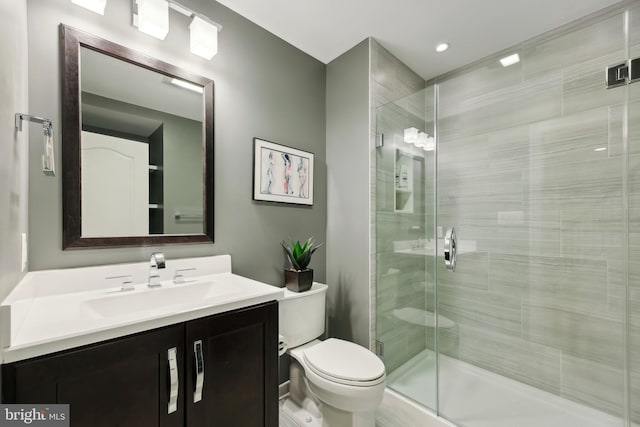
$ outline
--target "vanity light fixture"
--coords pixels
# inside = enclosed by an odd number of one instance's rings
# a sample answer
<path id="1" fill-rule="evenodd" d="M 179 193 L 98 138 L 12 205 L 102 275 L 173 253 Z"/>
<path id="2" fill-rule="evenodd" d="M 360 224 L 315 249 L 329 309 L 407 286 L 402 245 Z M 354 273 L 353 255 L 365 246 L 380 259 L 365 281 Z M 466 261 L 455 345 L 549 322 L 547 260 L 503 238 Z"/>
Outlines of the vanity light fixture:
<path id="1" fill-rule="evenodd" d="M 179 3 L 174 0 L 132 0 L 133 18 L 133 25 L 141 31 L 159 39 L 163 40 L 166 36 L 169 30 L 169 9 L 173 10 L 191 19 L 189 27 L 190 31 L 190 51 L 193 53 L 209 60 L 215 56 L 218 50 L 217 42 L 218 38 L 218 32 L 222 29 L 221 25 Z M 75 1 L 89 1 L 87 0 L 72 0 Z"/>
<path id="2" fill-rule="evenodd" d="M 507 67 L 511 65 L 513 65 L 519 62 L 520 62 L 520 58 L 518 54 L 516 53 L 503 58 L 499 60 L 503 67 Z"/>
<path id="3" fill-rule="evenodd" d="M 420 131 L 419 130 L 417 140 L 414 145 L 419 148 L 423 148 L 424 151 L 435 151 L 435 141 L 434 137 L 430 137 L 427 133 Z"/>
<path id="4" fill-rule="evenodd" d="M 190 49 L 193 54 L 197 55 L 209 60 L 213 58 L 217 53 L 218 49 L 217 45 L 218 31 L 219 29 L 217 25 L 197 15 L 194 16 L 190 25 Z"/>
<path id="5" fill-rule="evenodd" d="M 106 4 L 106 0 L 71 0 L 73 4 L 83 7 L 101 15 L 104 15 Z"/>
<path id="6" fill-rule="evenodd" d="M 435 138 L 433 137 L 428 137 L 426 143 L 423 147 L 423 150 L 426 151 L 434 151 L 435 149 Z"/>
<path id="7" fill-rule="evenodd" d="M 173 0 L 167 0 L 168 4 L 171 9 L 191 18 L 191 22 L 189 26 L 190 30 L 190 51 L 194 54 L 209 60 L 213 58 L 218 53 L 218 47 L 217 43 L 218 37 L 218 32 L 222 29 L 221 25 L 211 20 L 207 17 L 201 14 L 196 13 L 185 6 Z"/>
<path id="8" fill-rule="evenodd" d="M 442 43 L 438 44 L 435 48 L 436 53 L 440 53 L 444 52 L 450 48 L 449 44 L 445 42 L 446 43 Z"/>
<path id="9" fill-rule="evenodd" d="M 134 10 L 133 19 L 134 24 L 140 31 L 159 39 L 164 40 L 169 30 L 169 3 L 165 0 L 133 0 L 137 6 L 137 10 Z"/>
<path id="10" fill-rule="evenodd" d="M 417 141 L 416 139 L 415 146 L 418 147 L 422 147 L 426 146 L 428 139 L 428 134 L 424 133 L 426 132 L 419 131 L 418 134 Z"/>
<path id="11" fill-rule="evenodd" d="M 203 87 L 189 82 L 184 80 L 173 78 L 172 80 L 171 78 L 171 83 L 175 85 L 194 92 L 202 94 L 204 91 Z"/>
<path id="12" fill-rule="evenodd" d="M 418 140 L 419 131 L 418 129 L 414 127 L 409 127 L 411 128 L 404 129 L 404 134 L 403 139 L 405 143 L 415 144 Z"/>

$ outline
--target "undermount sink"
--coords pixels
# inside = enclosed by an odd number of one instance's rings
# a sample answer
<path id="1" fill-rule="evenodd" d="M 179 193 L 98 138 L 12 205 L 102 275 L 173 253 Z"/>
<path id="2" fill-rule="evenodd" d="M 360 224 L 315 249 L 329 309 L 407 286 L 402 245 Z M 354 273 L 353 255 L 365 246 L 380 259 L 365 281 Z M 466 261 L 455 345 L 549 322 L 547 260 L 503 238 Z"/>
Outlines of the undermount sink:
<path id="1" fill-rule="evenodd" d="M 222 281 L 205 281 L 207 282 L 188 283 L 177 285 L 168 284 L 158 288 L 147 288 L 142 286 L 131 292 L 127 291 L 115 292 L 96 298 L 84 301 L 84 304 L 96 314 L 103 317 L 109 317 L 126 315 L 131 313 L 150 312 L 157 310 L 165 310 L 169 307 L 193 306 L 195 302 L 204 304 L 207 300 L 223 298 L 230 295 L 242 293 L 243 289 L 235 284 Z"/>

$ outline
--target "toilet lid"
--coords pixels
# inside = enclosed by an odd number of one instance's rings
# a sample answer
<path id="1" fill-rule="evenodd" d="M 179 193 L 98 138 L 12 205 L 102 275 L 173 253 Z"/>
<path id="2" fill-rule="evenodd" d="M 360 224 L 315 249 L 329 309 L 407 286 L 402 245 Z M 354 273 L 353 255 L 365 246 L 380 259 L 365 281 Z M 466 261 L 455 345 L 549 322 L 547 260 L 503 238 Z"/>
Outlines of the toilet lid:
<path id="1" fill-rule="evenodd" d="M 353 385 L 367 385 L 372 382 L 376 383 L 384 377 L 385 371 L 384 363 L 373 353 L 364 347 L 350 342 L 334 338 L 330 338 L 304 351 L 304 358 L 310 368 L 319 375 L 336 382 Z"/>

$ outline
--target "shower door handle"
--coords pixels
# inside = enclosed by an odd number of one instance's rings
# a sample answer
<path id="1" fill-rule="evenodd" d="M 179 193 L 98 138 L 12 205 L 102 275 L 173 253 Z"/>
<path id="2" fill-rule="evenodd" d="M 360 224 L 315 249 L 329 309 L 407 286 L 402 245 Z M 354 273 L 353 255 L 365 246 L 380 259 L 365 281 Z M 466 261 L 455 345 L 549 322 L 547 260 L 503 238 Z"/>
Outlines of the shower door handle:
<path id="1" fill-rule="evenodd" d="M 447 269 L 453 272 L 455 271 L 456 263 L 456 258 L 457 246 L 456 235 L 454 227 L 450 227 L 447 231 L 445 235 L 444 242 L 444 262 Z"/>

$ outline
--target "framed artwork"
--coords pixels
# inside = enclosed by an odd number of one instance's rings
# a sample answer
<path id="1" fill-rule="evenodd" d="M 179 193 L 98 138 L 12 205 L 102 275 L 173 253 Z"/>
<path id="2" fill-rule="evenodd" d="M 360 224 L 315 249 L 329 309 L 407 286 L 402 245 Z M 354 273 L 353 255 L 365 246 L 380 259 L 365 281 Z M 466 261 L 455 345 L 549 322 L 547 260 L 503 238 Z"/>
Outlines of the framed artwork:
<path id="1" fill-rule="evenodd" d="M 313 205 L 314 154 L 257 138 L 254 138 L 254 167 L 253 200 L 308 205 Z"/>

